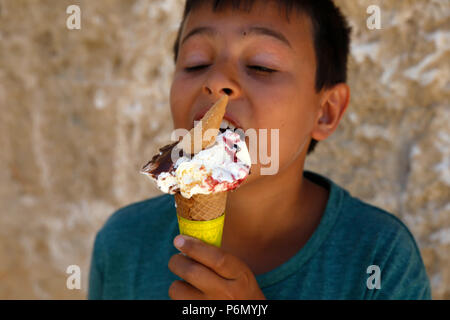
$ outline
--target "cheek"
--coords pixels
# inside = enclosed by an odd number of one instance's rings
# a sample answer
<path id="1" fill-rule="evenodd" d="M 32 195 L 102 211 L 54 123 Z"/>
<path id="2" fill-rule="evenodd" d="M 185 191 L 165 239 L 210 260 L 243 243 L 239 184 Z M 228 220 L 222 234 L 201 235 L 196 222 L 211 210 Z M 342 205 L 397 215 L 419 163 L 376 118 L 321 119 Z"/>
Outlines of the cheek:
<path id="1" fill-rule="evenodd" d="M 191 101 L 187 95 L 188 92 L 191 92 L 185 87 L 189 84 L 185 81 L 180 81 L 181 79 L 175 77 L 172 83 L 170 91 L 170 106 L 174 127 L 175 128 L 186 128 L 190 125 L 185 121 L 188 121 L 189 107 L 188 101 Z"/>
<path id="2" fill-rule="evenodd" d="M 311 127 L 311 123 L 313 111 L 313 106 L 306 102 L 302 98 L 291 92 L 290 94 L 282 95 L 278 95 L 277 99 L 266 101 L 264 111 L 261 107 L 257 112 L 258 124 L 260 128 L 275 129 L 279 129 L 279 136 L 281 152 L 285 154 L 284 149 L 289 148 L 294 148 L 298 145 L 305 135 L 309 134 Z"/>
<path id="3" fill-rule="evenodd" d="M 289 110 L 289 112 L 283 116 L 283 124 L 280 129 L 279 138 L 280 169 L 287 165 L 297 157 L 305 148 L 313 127 L 312 107 L 299 104 Z"/>
<path id="4" fill-rule="evenodd" d="M 260 148 L 264 154 L 273 161 L 273 157 L 278 157 L 278 167 L 281 170 L 297 158 L 301 150 L 305 151 L 307 142 L 313 126 L 314 112 L 314 106 L 313 102 L 309 102 L 298 97 L 300 96 L 291 92 L 288 94 L 269 97 L 263 102 L 262 107 L 255 107 L 256 119 L 258 128 L 267 128 L 267 138 L 260 140 L 261 133 L 258 134 L 258 153 L 260 153 L 259 143 L 267 141 L 267 148 Z M 254 167 L 255 176 L 259 176 L 261 167 L 270 167 L 271 164 L 266 164 L 260 165 L 261 158 L 258 154 L 258 162 Z M 278 139 L 272 139 L 272 130 L 278 130 Z"/>
<path id="5" fill-rule="evenodd" d="M 298 128 L 301 124 L 302 116 L 311 102 L 310 91 L 305 80 L 297 79 L 297 74 L 288 74 L 274 78 L 273 82 L 269 85 L 255 88 L 251 91 L 255 94 L 251 98 L 253 102 L 254 112 L 257 119 L 259 127 L 264 128 L 277 128 L 281 130 L 289 130 L 292 128 Z"/>

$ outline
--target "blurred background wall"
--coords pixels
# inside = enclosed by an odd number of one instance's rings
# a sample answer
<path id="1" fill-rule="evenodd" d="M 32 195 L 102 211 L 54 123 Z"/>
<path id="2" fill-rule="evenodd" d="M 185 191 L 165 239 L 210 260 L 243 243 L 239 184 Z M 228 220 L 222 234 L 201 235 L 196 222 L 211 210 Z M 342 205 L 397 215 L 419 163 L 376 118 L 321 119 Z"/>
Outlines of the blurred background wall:
<path id="1" fill-rule="evenodd" d="M 70 0 L 0 0 L 0 166 L 0 299 L 82 299 L 86 296 L 91 252 L 95 234 L 111 214 L 121 206 L 160 194 L 149 181 L 137 172 L 160 145 L 168 141 L 172 126 L 168 102 L 173 66 L 171 49 L 182 12 L 184 0 Z M 349 78 L 352 94 L 350 106 L 335 134 L 328 140 L 320 143 L 314 153 L 308 157 L 306 168 L 328 176 L 361 199 L 390 211 L 402 219 L 414 234 L 422 253 L 431 282 L 434 298 L 450 298 L 450 135 L 449 80 L 450 42 L 449 5 L 447 0 L 405 0 L 401 1 L 363 0 L 339 0 L 338 4 L 348 16 L 354 29 Z M 80 265 L 82 280 L 81 290 L 68 290 L 66 268 L 72 264 Z M 81 7 L 81 30 L 68 30 L 66 8 L 73 3 Z M 368 5 L 380 5 L 382 30 L 369 30 L 366 25 Z"/>

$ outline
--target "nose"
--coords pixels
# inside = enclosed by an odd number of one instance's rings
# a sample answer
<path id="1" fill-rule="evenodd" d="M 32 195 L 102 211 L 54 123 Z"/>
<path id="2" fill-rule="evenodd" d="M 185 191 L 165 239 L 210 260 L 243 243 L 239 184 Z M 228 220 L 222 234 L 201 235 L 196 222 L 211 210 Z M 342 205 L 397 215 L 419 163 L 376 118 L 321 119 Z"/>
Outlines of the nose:
<path id="1" fill-rule="evenodd" d="M 218 68 L 215 70 L 211 70 L 211 71 L 203 86 L 203 92 L 209 95 L 219 96 L 225 94 L 226 94 L 231 98 L 235 98 L 240 95 L 240 90 L 239 86 L 235 80 L 234 76 L 230 69 L 230 66 L 225 66 L 222 68 Z"/>
<path id="2" fill-rule="evenodd" d="M 203 88 L 204 89 L 203 91 L 208 94 L 212 94 L 217 93 L 221 95 L 222 94 L 227 94 L 228 96 L 232 96 L 234 91 L 230 88 L 226 87 L 216 90 L 215 89 L 211 89 L 211 86 L 207 85 L 204 85 Z"/>

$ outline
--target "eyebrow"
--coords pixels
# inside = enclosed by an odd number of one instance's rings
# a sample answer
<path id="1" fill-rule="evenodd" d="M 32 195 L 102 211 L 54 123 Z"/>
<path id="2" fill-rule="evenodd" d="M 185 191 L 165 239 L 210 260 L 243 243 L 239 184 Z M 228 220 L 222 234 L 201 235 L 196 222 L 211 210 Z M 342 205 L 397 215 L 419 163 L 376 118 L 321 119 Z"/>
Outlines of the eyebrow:
<path id="1" fill-rule="evenodd" d="M 239 31 L 240 35 L 245 32 L 248 35 L 262 35 L 269 36 L 276 39 L 280 41 L 292 49 L 291 43 L 288 40 L 283 34 L 275 30 L 266 27 L 256 26 L 251 26 L 253 27 L 246 28 Z M 198 27 L 193 29 L 185 36 L 181 42 L 181 45 L 189 38 L 195 35 L 205 35 L 209 37 L 214 37 L 218 35 L 218 30 L 214 28 L 210 27 Z"/>

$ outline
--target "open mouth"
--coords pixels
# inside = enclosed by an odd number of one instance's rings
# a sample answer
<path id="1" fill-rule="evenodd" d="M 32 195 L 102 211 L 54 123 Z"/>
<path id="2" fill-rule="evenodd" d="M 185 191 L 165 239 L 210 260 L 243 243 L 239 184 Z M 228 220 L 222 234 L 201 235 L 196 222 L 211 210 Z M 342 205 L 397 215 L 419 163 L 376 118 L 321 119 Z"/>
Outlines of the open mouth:
<path id="1" fill-rule="evenodd" d="M 244 134 L 244 130 L 239 121 L 230 113 L 226 112 L 222 119 L 221 123 L 219 127 L 220 132 L 223 133 L 227 130 L 234 132 L 239 134 L 240 133 Z M 201 120 L 207 112 L 209 108 L 204 108 L 195 115 L 194 120 L 194 125 L 192 126 L 195 126 L 196 122 Z"/>
<path id="2" fill-rule="evenodd" d="M 238 134 L 243 141 L 245 138 L 245 134 L 243 129 L 238 127 L 237 127 L 229 121 L 225 119 L 223 119 L 220 125 L 220 132 L 223 133 L 227 130 L 229 130 Z"/>
<path id="3" fill-rule="evenodd" d="M 232 123 L 225 119 L 223 119 L 220 125 L 220 131 L 223 132 L 228 129 L 235 132 L 236 128 Z"/>

